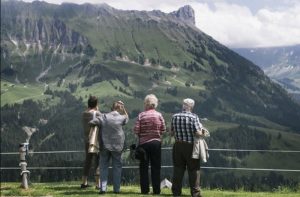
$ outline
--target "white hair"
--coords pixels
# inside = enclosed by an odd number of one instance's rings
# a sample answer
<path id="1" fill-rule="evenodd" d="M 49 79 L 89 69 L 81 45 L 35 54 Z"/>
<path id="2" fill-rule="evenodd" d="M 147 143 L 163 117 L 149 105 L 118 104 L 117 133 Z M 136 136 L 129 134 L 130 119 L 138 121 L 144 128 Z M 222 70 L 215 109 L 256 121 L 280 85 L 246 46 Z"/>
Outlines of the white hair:
<path id="1" fill-rule="evenodd" d="M 183 110 L 186 110 L 191 111 L 193 108 L 195 104 L 195 101 L 193 99 L 187 98 L 183 100 L 183 107 L 182 105 Z"/>
<path id="2" fill-rule="evenodd" d="M 158 104 L 158 100 L 156 96 L 154 94 L 150 94 L 146 96 L 144 100 L 144 105 L 146 109 L 154 109 L 156 108 Z"/>

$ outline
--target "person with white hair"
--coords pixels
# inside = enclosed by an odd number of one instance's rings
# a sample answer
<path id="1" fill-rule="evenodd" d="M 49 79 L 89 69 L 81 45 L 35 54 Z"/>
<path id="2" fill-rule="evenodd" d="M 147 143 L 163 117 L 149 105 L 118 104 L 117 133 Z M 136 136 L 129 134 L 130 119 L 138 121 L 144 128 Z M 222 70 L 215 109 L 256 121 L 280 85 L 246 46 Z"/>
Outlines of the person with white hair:
<path id="1" fill-rule="evenodd" d="M 184 175 L 185 169 L 187 169 L 189 178 L 189 183 L 191 192 L 191 196 L 196 197 L 201 196 L 200 185 L 200 159 L 194 159 L 192 158 L 194 138 L 195 134 L 201 134 L 202 126 L 197 115 L 191 112 L 196 102 L 193 99 L 187 98 L 183 100 L 182 112 L 174 114 L 172 117 L 171 126 L 171 130 L 172 134 L 175 138 L 175 142 L 173 148 L 173 175 L 172 192 L 174 196 L 180 196 L 182 188 L 182 180 Z"/>
<path id="2" fill-rule="evenodd" d="M 100 159 L 99 164 L 100 162 L 100 183 L 99 194 L 105 194 L 107 190 L 109 167 L 110 159 L 112 162 L 112 168 L 113 188 L 113 192 L 117 194 L 120 193 L 121 180 L 122 168 L 122 153 L 124 146 L 125 138 L 125 134 L 123 128 L 124 125 L 128 123 L 129 118 L 123 102 L 121 101 L 117 101 L 113 103 L 111 108 L 111 112 L 102 114 L 98 117 L 92 120 L 90 124 L 94 125 L 98 125 L 101 129 L 100 141 L 101 141 Z"/>
<path id="3" fill-rule="evenodd" d="M 153 191 L 153 194 L 160 194 L 160 181 L 161 159 L 161 137 L 162 133 L 166 130 L 165 122 L 163 117 L 160 113 L 155 110 L 158 104 L 158 99 L 154 94 L 150 94 L 145 97 L 144 101 L 144 105 L 145 111 L 141 112 L 138 116 L 134 127 L 134 131 L 137 136 L 139 140 L 139 147 L 144 149 L 144 157 L 141 158 L 139 167 L 140 173 L 140 178 L 141 194 L 148 194 L 150 190 L 149 187 L 149 173 L 148 175 L 149 162 L 151 165 L 151 179 Z"/>

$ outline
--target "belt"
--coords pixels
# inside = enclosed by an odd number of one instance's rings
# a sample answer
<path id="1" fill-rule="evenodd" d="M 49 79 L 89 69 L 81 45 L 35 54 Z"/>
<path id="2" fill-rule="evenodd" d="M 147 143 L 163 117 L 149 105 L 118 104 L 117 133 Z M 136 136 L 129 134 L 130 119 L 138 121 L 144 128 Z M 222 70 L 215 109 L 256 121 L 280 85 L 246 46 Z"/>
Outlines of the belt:
<path id="1" fill-rule="evenodd" d="M 175 140 L 176 143 L 181 143 L 192 144 L 194 143 L 190 142 L 179 140 Z"/>

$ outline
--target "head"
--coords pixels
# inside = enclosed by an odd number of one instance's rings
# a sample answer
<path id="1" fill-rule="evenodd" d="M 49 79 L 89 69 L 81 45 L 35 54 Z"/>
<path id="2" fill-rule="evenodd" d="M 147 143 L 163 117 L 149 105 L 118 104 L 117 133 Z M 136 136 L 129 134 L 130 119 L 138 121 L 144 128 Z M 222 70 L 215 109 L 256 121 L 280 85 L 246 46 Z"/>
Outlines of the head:
<path id="1" fill-rule="evenodd" d="M 144 107 L 146 110 L 150 109 L 154 109 L 156 108 L 158 104 L 158 100 L 157 98 L 154 94 L 150 94 L 146 96 L 144 100 Z"/>
<path id="2" fill-rule="evenodd" d="M 90 96 L 88 100 L 88 108 L 91 108 L 92 109 L 97 107 L 98 105 L 98 100 L 96 96 Z"/>
<path id="3" fill-rule="evenodd" d="M 183 106 L 182 107 L 184 111 L 192 111 L 193 108 L 195 104 L 195 101 L 193 99 L 187 98 L 183 100 Z"/>
<path id="4" fill-rule="evenodd" d="M 121 101 L 117 101 L 115 102 L 114 102 L 111 108 L 112 111 L 116 111 L 120 113 L 121 115 L 123 113 L 124 109 L 124 103 Z"/>

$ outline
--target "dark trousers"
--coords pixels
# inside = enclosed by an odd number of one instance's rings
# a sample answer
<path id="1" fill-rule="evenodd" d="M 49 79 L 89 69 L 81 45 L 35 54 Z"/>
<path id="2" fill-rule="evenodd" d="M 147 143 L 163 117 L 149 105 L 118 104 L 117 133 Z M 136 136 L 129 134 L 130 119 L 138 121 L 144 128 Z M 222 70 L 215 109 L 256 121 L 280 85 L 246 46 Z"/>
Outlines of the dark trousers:
<path id="1" fill-rule="evenodd" d="M 175 143 L 173 147 L 173 162 L 174 168 L 173 173 L 173 177 L 172 192 L 174 196 L 179 196 L 181 195 L 182 185 L 182 181 L 186 167 L 187 169 L 188 173 L 191 196 L 196 197 L 197 197 L 201 196 L 200 191 L 200 159 L 192 159 L 193 144 L 192 143 L 180 142 L 175 142 Z"/>
<path id="2" fill-rule="evenodd" d="M 146 154 L 146 158 L 140 161 L 140 176 L 141 194 L 145 194 L 149 193 L 149 176 L 148 172 L 149 162 L 151 165 L 151 180 L 154 194 L 160 194 L 160 181 L 161 161 L 161 142 L 155 140 L 141 145 L 141 147 L 145 150 Z"/>
<path id="3" fill-rule="evenodd" d="M 92 167 L 92 165 L 95 169 L 95 174 L 93 175 L 98 176 L 99 176 L 99 154 L 93 153 L 88 153 L 89 143 L 86 143 L 85 146 L 85 161 L 83 171 L 83 176 L 89 176 L 89 173 Z"/>

